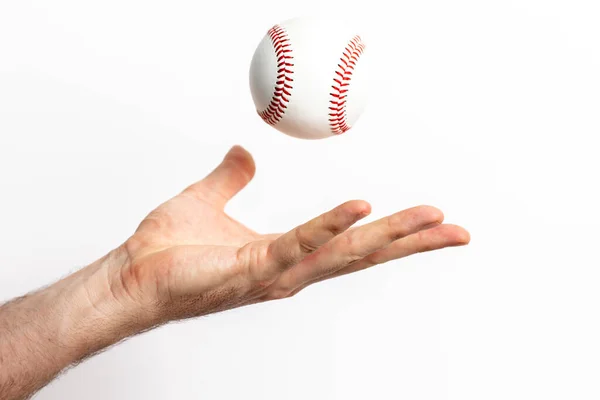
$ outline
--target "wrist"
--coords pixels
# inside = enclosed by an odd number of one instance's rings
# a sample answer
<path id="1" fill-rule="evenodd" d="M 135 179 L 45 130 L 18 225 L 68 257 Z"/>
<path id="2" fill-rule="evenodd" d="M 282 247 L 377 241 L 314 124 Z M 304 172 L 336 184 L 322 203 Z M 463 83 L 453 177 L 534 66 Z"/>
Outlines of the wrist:
<path id="1" fill-rule="evenodd" d="M 65 280 L 65 285 L 71 288 L 69 292 L 69 312 L 65 313 L 62 325 L 63 336 L 68 343 L 64 344 L 76 347 L 80 358 L 84 357 L 149 328 L 154 324 L 154 313 L 152 308 L 141 299 L 133 296 L 125 285 L 122 275 L 129 269 L 129 257 L 125 247 L 119 247 L 85 268 L 72 275 Z"/>
<path id="2" fill-rule="evenodd" d="M 128 261 L 127 253 L 117 249 L 91 265 L 43 289 L 19 298 L 0 307 L 0 398 L 24 398 L 40 388 L 67 367 L 111 345 L 148 327 L 142 308 L 137 306 L 136 302 L 121 296 L 118 287 L 110 277 L 122 270 Z"/>

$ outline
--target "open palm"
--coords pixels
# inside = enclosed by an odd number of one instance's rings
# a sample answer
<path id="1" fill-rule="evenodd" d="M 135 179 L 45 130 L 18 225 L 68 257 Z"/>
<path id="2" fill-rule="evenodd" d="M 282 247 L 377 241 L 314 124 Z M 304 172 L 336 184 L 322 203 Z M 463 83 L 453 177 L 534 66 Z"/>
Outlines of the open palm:
<path id="1" fill-rule="evenodd" d="M 443 213 L 431 206 L 421 206 L 402 211 L 357 228 L 350 227 L 370 213 L 370 204 L 361 200 L 349 201 L 284 234 L 260 235 L 229 217 L 224 211 L 225 204 L 252 179 L 255 169 L 252 157 L 241 147 L 235 146 L 228 153 L 221 164 L 204 179 L 188 188 L 150 213 L 125 245 L 130 260 L 119 274 L 127 295 L 143 303 L 158 305 L 163 319 L 178 319 L 201 315 L 267 300 L 279 299 L 291 296 L 310 284 L 420 252 L 467 244 L 469 240 L 469 233 L 459 226 L 442 224 Z"/>

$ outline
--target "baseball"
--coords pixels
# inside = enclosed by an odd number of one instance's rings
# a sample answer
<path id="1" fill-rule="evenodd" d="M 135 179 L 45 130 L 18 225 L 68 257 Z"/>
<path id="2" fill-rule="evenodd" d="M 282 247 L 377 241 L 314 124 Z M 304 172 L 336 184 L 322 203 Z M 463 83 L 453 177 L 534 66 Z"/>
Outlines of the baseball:
<path id="1" fill-rule="evenodd" d="M 284 134 L 301 139 L 321 139 L 346 133 L 356 123 L 365 108 L 367 100 L 367 69 L 365 63 L 366 48 L 360 34 L 341 20 L 313 17 L 301 17 L 285 21 L 270 28 L 255 51 L 250 67 L 250 89 L 257 113 L 265 122 Z"/>

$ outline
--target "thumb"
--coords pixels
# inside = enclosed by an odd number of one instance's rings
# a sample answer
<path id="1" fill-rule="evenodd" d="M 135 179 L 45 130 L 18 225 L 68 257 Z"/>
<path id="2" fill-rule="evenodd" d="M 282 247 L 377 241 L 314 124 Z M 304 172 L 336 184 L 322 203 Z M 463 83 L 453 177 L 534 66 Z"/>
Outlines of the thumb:
<path id="1" fill-rule="evenodd" d="M 192 192 L 199 197 L 208 201 L 215 206 L 223 208 L 229 200 L 246 186 L 252 179 L 255 173 L 255 164 L 250 153 L 240 146 L 236 145 L 231 148 L 222 161 L 214 170 L 201 181 L 193 185 L 186 189 L 187 192 Z"/>

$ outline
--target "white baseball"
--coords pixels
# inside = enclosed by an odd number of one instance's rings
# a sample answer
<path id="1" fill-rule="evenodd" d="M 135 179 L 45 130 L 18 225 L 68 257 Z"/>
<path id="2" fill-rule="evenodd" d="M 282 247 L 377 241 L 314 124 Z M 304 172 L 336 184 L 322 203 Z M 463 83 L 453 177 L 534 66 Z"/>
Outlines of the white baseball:
<path id="1" fill-rule="evenodd" d="M 297 138 L 310 139 L 320 139 L 342 134 L 347 131 L 356 123 L 366 106 L 368 92 L 365 44 L 356 31 L 339 20 L 314 17 L 301 17 L 288 20 L 272 27 L 259 44 L 254 54 L 250 68 L 250 89 L 257 112 L 264 121 L 281 132 Z"/>

